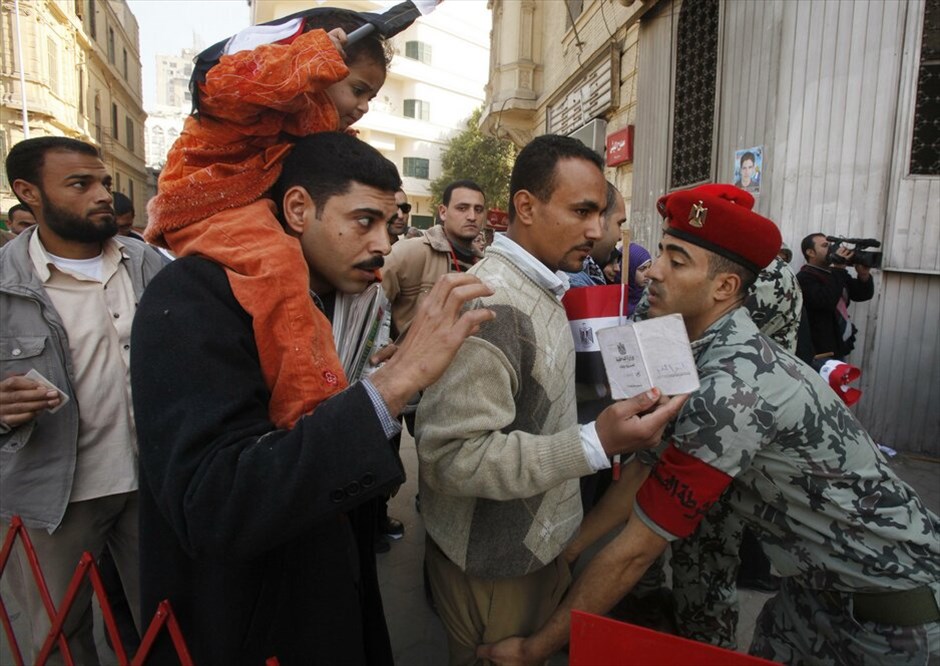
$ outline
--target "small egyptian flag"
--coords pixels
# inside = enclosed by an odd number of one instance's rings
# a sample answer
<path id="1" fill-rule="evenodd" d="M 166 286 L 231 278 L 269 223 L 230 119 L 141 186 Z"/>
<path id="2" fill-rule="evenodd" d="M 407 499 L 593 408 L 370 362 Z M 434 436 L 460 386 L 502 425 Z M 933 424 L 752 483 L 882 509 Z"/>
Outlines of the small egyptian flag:
<path id="1" fill-rule="evenodd" d="M 840 361 L 829 360 L 819 370 L 820 374 L 847 405 L 851 406 L 858 402 L 863 393 L 858 389 L 848 385 L 855 381 L 861 376 L 861 370 L 857 367 Z"/>
<path id="2" fill-rule="evenodd" d="M 607 328 L 619 326 L 621 322 L 621 313 L 626 313 L 627 304 L 623 292 L 625 285 L 616 284 L 612 285 L 586 287 L 569 289 L 562 300 L 567 314 L 576 352 L 576 382 L 594 385 L 607 383 L 607 377 L 597 339 L 597 331 Z"/>

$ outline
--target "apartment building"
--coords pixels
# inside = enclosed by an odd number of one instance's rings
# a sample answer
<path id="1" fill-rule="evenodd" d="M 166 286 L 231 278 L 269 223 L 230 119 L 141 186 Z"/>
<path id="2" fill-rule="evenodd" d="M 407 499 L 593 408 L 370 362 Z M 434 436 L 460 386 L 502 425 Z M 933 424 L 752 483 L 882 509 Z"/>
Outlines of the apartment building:
<path id="1" fill-rule="evenodd" d="M 195 57 L 198 53 L 195 48 L 181 50 L 180 55 L 156 55 L 156 90 L 154 107 L 148 109 L 148 115 L 146 125 L 146 163 L 148 168 L 160 170 L 165 163 L 167 153 L 181 132 L 186 118 L 192 111 L 192 102 L 189 87 Z"/>

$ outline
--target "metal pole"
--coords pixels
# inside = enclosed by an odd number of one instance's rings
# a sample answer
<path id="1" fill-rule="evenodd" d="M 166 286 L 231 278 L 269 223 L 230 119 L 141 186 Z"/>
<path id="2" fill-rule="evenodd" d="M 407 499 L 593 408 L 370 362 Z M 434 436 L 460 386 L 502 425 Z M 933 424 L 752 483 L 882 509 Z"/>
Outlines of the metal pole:
<path id="1" fill-rule="evenodd" d="M 28 119 L 28 110 L 26 89 L 25 76 L 25 68 L 22 47 L 18 0 L 14 0 L 14 6 L 16 37 L 17 55 L 19 62 L 22 105 L 22 121 L 23 125 L 24 139 L 30 139 L 30 129 Z"/>

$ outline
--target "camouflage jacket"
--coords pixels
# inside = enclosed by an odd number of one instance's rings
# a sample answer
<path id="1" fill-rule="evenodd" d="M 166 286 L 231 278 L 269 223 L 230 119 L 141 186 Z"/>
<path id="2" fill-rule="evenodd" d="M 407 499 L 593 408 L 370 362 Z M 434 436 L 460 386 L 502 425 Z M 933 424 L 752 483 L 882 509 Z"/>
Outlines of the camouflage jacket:
<path id="1" fill-rule="evenodd" d="M 637 513 L 651 529 L 670 540 L 690 536 L 708 509 L 730 485 L 729 502 L 756 534 L 777 571 L 810 588 L 844 590 L 905 589 L 940 580 L 940 518 L 928 511 L 912 489 L 893 473 L 867 433 L 831 388 L 810 368 L 763 335 L 742 307 L 713 323 L 693 345 L 701 383 L 667 434 L 670 443 L 637 496 Z"/>

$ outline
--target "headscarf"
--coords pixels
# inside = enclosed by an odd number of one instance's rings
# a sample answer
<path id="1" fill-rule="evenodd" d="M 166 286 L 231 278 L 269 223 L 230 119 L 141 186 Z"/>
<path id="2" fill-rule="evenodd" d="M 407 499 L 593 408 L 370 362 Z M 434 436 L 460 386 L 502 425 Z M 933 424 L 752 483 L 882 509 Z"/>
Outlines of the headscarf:
<path id="1" fill-rule="evenodd" d="M 645 289 L 645 285 L 638 284 L 636 281 L 636 269 L 651 259 L 651 255 L 645 248 L 638 244 L 634 243 L 630 243 L 629 249 L 628 280 L 628 316 L 632 314 Z"/>

